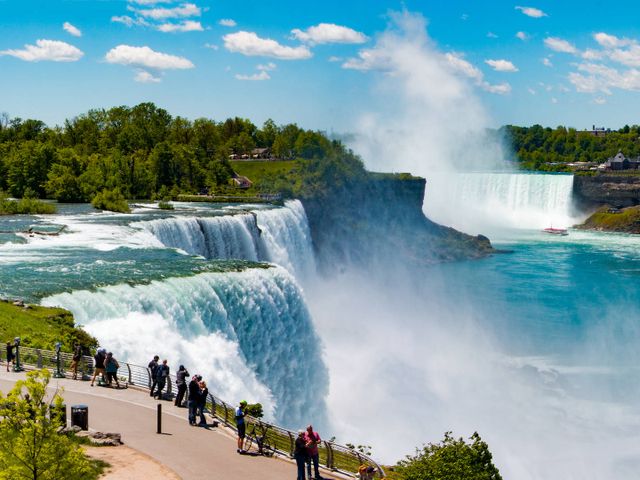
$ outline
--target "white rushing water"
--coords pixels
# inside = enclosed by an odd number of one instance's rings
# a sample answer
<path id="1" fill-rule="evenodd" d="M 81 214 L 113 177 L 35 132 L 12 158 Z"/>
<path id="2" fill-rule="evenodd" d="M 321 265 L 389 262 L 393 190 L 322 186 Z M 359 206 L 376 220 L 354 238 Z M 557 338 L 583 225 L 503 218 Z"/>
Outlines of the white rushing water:
<path id="1" fill-rule="evenodd" d="M 124 284 L 100 288 L 95 291 L 84 290 L 50 296 L 42 301 L 43 305 L 64 307 L 72 312 L 76 320 L 118 357 L 144 366 L 155 354 L 168 358 L 174 371 L 183 363 L 193 374 L 195 369 L 208 380 L 210 391 L 232 403 L 246 397 L 251 402 L 263 402 L 268 417 L 288 426 L 296 427 L 311 420 L 324 425 L 325 411 L 324 404 L 327 376 L 321 357 L 321 349 L 302 295 L 293 277 L 284 268 L 272 267 L 225 273 L 205 273 L 190 277 L 154 281 L 147 285 L 128 286 Z"/>
<path id="2" fill-rule="evenodd" d="M 435 221 L 471 233 L 483 233 L 488 234 L 501 229 L 541 229 L 551 226 L 559 228 L 567 228 L 579 222 L 582 217 L 575 209 L 572 199 L 573 175 L 513 173 L 500 173 L 435 173 L 428 176 L 424 208 L 427 215 Z"/>

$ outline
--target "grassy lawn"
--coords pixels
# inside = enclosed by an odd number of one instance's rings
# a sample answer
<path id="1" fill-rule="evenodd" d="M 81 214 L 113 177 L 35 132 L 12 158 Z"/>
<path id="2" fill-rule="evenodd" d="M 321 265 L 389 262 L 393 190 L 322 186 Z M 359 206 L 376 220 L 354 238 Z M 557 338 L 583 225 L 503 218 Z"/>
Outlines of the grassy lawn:
<path id="1" fill-rule="evenodd" d="M 78 341 L 85 346 L 95 346 L 98 342 L 92 337 L 82 330 L 74 326 L 74 319 L 71 313 L 61 308 L 51 308 L 31 305 L 27 308 L 16 306 L 7 301 L 0 301 L 0 342 L 3 344 L 9 341 L 13 342 L 14 337 L 21 337 L 21 344 L 29 347 L 53 350 L 56 342 L 60 341 L 63 345 L 62 350 L 68 352 L 72 351 L 74 342 Z"/>
<path id="2" fill-rule="evenodd" d="M 288 161 L 282 160 L 276 161 L 231 161 L 230 163 L 234 171 L 240 175 L 246 177 L 253 182 L 253 186 L 245 191 L 248 194 L 255 194 L 266 190 L 268 191 L 271 184 L 275 178 L 282 177 L 289 178 L 294 185 L 300 181 L 300 175 L 297 174 L 301 164 L 301 160 L 292 160 Z M 272 194 L 277 192 L 268 192 Z"/>

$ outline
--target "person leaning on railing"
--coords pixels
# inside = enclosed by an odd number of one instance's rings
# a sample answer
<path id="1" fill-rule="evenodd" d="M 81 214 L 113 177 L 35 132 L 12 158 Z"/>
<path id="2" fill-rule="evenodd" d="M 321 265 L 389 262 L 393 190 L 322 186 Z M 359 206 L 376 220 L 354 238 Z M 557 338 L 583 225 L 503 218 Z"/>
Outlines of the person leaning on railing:
<path id="1" fill-rule="evenodd" d="M 72 373 L 72 379 L 77 381 L 77 372 L 79 364 L 82 358 L 82 348 L 79 344 L 75 344 L 74 351 L 71 364 L 70 369 Z"/>

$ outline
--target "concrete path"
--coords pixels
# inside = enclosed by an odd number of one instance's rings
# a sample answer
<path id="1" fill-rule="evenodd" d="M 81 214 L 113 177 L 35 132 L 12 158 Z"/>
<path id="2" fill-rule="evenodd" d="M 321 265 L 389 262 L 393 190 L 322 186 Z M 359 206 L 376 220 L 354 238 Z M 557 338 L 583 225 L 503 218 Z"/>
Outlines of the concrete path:
<path id="1" fill-rule="evenodd" d="M 84 404 L 89 408 L 89 430 L 120 433 L 125 445 L 144 453 L 168 467 L 185 480 L 205 479 L 210 480 L 283 480 L 296 478 L 296 468 L 294 463 L 286 457 L 278 456 L 272 458 L 237 454 L 235 432 L 223 426 L 206 428 L 190 426 L 187 419 L 187 408 L 176 408 L 172 401 L 159 401 L 151 398 L 147 392 L 132 388 L 120 390 L 94 386 L 90 387 L 89 382 L 51 378 L 50 389 L 64 388 L 63 396 L 69 412 L 71 405 Z M 7 393 L 17 378 L 25 378 L 23 373 L 4 372 L 3 368 L 0 372 L 0 391 Z M 162 403 L 162 434 L 156 434 L 157 403 Z M 343 479 L 350 478 L 331 472 L 323 471 L 322 476 L 327 479 Z"/>

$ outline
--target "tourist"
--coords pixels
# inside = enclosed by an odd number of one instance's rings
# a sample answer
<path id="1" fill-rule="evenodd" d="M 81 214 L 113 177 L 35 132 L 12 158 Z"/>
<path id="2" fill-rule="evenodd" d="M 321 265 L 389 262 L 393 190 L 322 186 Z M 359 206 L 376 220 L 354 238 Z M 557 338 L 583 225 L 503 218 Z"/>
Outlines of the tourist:
<path id="1" fill-rule="evenodd" d="M 105 364 L 105 348 L 99 348 L 94 358 L 94 373 L 90 385 L 93 386 L 97 375 L 101 376 L 98 381 L 98 384 L 104 384 Z"/>
<path id="2" fill-rule="evenodd" d="M 195 427 L 196 423 L 196 414 L 198 402 L 198 399 L 200 391 L 199 386 L 199 382 L 203 378 L 199 375 L 194 375 L 191 380 L 188 386 L 188 412 L 189 424 Z"/>
<path id="3" fill-rule="evenodd" d="M 298 430 L 298 436 L 295 441 L 294 456 L 297 466 L 297 480 L 305 480 L 305 464 L 307 463 L 308 455 L 305 432 L 304 430 Z"/>
<path id="4" fill-rule="evenodd" d="M 161 365 L 158 366 L 156 370 L 156 376 L 157 388 L 156 395 L 158 400 L 162 400 L 162 391 L 164 388 L 168 379 L 169 379 L 170 369 L 167 363 L 167 359 L 164 359 Z"/>
<path id="5" fill-rule="evenodd" d="M 77 380 L 77 373 L 78 367 L 82 358 L 82 348 L 79 344 L 75 344 L 74 351 L 70 368 L 72 373 L 72 379 Z"/>
<path id="6" fill-rule="evenodd" d="M 374 467 L 365 465 L 364 464 L 359 467 L 358 472 L 357 478 L 360 480 L 374 480 L 376 471 Z"/>
<path id="7" fill-rule="evenodd" d="M 6 352 L 7 366 L 6 371 L 8 372 L 10 371 L 10 367 L 14 362 L 15 356 L 13 352 L 14 348 L 14 344 L 9 341 L 6 344 Z"/>
<path id="8" fill-rule="evenodd" d="M 113 356 L 112 352 L 108 352 L 106 356 L 105 363 L 105 370 L 107 378 L 107 383 L 111 388 L 113 380 L 115 380 L 116 386 L 118 388 L 120 388 L 119 382 L 117 376 L 117 371 L 119 367 L 119 363 L 117 361 Z"/>
<path id="9" fill-rule="evenodd" d="M 208 394 L 208 389 L 204 381 L 199 381 L 199 390 L 197 406 L 197 413 L 200 417 L 199 426 L 207 426 L 206 420 L 205 416 L 204 411 L 206 407 L 206 402 Z"/>
<path id="10" fill-rule="evenodd" d="M 243 454 L 241 453 L 246 453 L 243 447 L 244 445 L 245 431 L 246 427 L 245 420 L 245 410 L 247 406 L 246 400 L 242 400 L 239 405 L 236 409 L 235 414 L 235 419 L 238 433 L 237 446 L 237 452 Z"/>
<path id="11" fill-rule="evenodd" d="M 178 389 L 177 394 L 175 401 L 175 406 L 179 407 L 183 407 L 183 401 L 187 387 L 186 379 L 189 375 L 189 372 L 185 369 L 184 365 L 180 365 L 180 366 L 176 374 L 176 384 Z"/>
<path id="12" fill-rule="evenodd" d="M 152 361 L 149 362 L 148 367 L 150 375 L 151 381 L 150 396 L 153 397 L 154 395 L 154 390 L 157 385 L 157 376 L 156 378 L 157 370 L 159 365 L 158 360 L 159 362 L 159 356 L 155 354 Z"/>
<path id="13" fill-rule="evenodd" d="M 322 480 L 319 471 L 319 454 L 318 447 L 321 443 L 321 439 L 318 433 L 313 430 L 313 425 L 308 425 L 305 436 L 308 456 L 307 465 L 307 470 L 308 478 L 311 479 L 311 464 L 313 461 L 314 472 L 316 480 Z"/>

